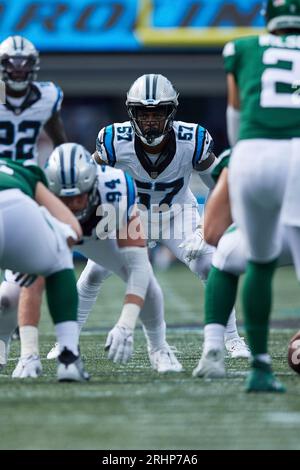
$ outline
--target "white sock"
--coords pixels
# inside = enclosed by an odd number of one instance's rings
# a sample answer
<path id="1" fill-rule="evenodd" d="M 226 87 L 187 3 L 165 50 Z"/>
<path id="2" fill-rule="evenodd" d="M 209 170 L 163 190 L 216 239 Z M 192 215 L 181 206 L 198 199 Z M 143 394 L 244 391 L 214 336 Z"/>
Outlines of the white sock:
<path id="1" fill-rule="evenodd" d="M 209 350 L 214 349 L 223 350 L 224 348 L 224 336 L 225 328 L 223 325 L 219 324 L 209 324 L 204 326 L 204 342 L 203 351 L 205 355 Z"/>
<path id="2" fill-rule="evenodd" d="M 166 341 L 166 325 L 164 321 L 160 326 L 156 326 L 154 329 L 147 328 L 143 324 L 143 329 L 147 342 L 148 347 L 151 351 L 155 351 L 161 349 L 165 345 Z"/>
<path id="3" fill-rule="evenodd" d="M 78 294 L 79 298 L 77 323 L 78 321 L 79 332 L 80 332 L 87 320 L 90 313 L 96 302 L 101 286 L 101 284 L 87 284 L 81 283 L 77 283 Z"/>
<path id="4" fill-rule="evenodd" d="M 10 336 L 0 336 L 0 365 L 6 365 L 10 347 Z"/>
<path id="5" fill-rule="evenodd" d="M 236 318 L 236 314 L 235 309 L 233 309 L 228 320 L 225 331 L 225 341 L 237 338 L 239 338 L 239 334 L 237 329 Z"/>
<path id="6" fill-rule="evenodd" d="M 32 355 L 38 355 L 39 357 L 39 347 L 38 328 L 34 326 L 28 325 L 24 325 L 26 326 L 22 326 L 19 328 L 21 347 L 21 357 L 29 356 Z"/>
<path id="7" fill-rule="evenodd" d="M 254 356 L 254 359 L 256 359 L 260 361 L 261 362 L 263 362 L 270 365 L 271 363 L 271 358 L 269 354 L 265 353 L 266 354 L 259 354 Z"/>
<path id="8" fill-rule="evenodd" d="M 55 330 L 60 353 L 65 347 L 76 355 L 76 357 L 79 353 L 78 349 L 79 335 L 79 330 L 78 325 L 76 321 L 67 321 L 63 322 L 55 324 Z"/>

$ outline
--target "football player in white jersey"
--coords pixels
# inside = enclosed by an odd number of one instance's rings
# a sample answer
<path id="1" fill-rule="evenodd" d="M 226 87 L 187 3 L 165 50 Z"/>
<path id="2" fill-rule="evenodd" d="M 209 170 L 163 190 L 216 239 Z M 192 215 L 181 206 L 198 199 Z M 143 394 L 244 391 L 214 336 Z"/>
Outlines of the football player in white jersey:
<path id="1" fill-rule="evenodd" d="M 10 36 L 0 44 L 0 74 L 6 90 L 6 103 L 0 105 L 0 128 L 1 132 L 0 145 L 0 157 L 15 160 L 33 160 L 37 163 L 37 142 L 40 132 L 44 129 L 56 147 L 67 140 L 60 115 L 60 110 L 63 97 L 62 90 L 52 82 L 40 82 L 36 81 L 39 64 L 39 53 L 33 44 L 28 40 L 20 36 Z"/>
<path id="2" fill-rule="evenodd" d="M 0 77 L 5 84 L 6 92 L 6 104 L 0 104 L 0 157 L 15 160 L 25 160 L 37 162 L 37 141 L 42 129 L 44 129 L 52 141 L 55 147 L 67 141 L 60 114 L 60 110 L 63 97 L 61 89 L 51 82 L 40 82 L 36 81 L 39 64 L 39 53 L 33 44 L 25 38 L 20 36 L 10 36 L 0 44 Z M 0 308 L 8 323 L 2 325 L 0 333 L 0 364 L 5 365 L 10 336 L 16 322 L 16 316 L 20 287 L 16 284 L 5 280 L 0 287 Z M 40 276 L 28 290 L 23 290 L 19 313 L 19 325 L 30 334 L 34 334 L 34 330 L 26 327 L 39 309 L 44 283 Z M 5 279 L 13 281 L 13 276 L 7 271 Z"/>
<path id="3" fill-rule="evenodd" d="M 180 372 L 182 367 L 166 341 L 165 333 L 164 308 L 162 292 L 154 276 L 148 257 L 146 244 L 136 205 L 136 189 L 133 179 L 123 171 L 104 166 L 98 168 L 88 151 L 78 144 L 68 143 L 57 147 L 50 156 L 46 165 L 45 171 L 49 184 L 49 189 L 59 197 L 76 216 L 83 230 L 83 240 L 74 248 L 89 259 L 89 263 L 99 263 L 107 269 L 107 273 L 113 272 L 126 282 L 126 293 L 123 306 L 119 320 L 109 333 L 105 346 L 108 351 L 108 358 L 117 363 L 126 363 L 131 357 L 133 350 L 133 334 L 137 318 L 141 319 L 147 341 L 149 358 L 152 366 L 158 372 Z M 85 306 L 85 292 L 79 289 L 79 302 L 78 319 L 80 331 L 87 317 L 81 313 Z M 107 209 L 110 215 L 117 215 L 109 220 L 103 215 Z M 23 368 L 23 375 L 19 375 L 20 379 L 25 377 Z M 108 231 L 105 226 L 109 223 Z"/>
<path id="4" fill-rule="evenodd" d="M 207 278 L 214 249 L 203 241 L 201 221 L 197 206 L 197 202 L 189 187 L 190 178 L 193 170 L 197 171 L 204 182 L 209 187 L 214 185 L 211 174 L 217 160 L 213 152 L 213 141 L 208 131 L 200 125 L 174 120 L 178 104 L 178 94 L 167 78 L 157 74 L 147 74 L 138 78 L 129 89 L 126 104 L 130 120 L 122 123 L 116 123 L 102 129 L 98 135 L 94 157 L 97 162 L 107 164 L 127 171 L 134 179 L 137 185 L 140 202 L 145 210 L 141 212 L 148 239 L 156 240 L 168 247 L 174 255 L 203 280 Z M 236 327 L 235 312 L 232 313 L 225 334 L 225 344 L 230 353 L 235 357 L 248 357 L 249 352 L 243 340 L 239 337 Z M 81 288 L 88 289 L 89 282 L 97 276 L 100 283 L 101 276 L 96 265 L 88 265 L 79 280 Z"/>

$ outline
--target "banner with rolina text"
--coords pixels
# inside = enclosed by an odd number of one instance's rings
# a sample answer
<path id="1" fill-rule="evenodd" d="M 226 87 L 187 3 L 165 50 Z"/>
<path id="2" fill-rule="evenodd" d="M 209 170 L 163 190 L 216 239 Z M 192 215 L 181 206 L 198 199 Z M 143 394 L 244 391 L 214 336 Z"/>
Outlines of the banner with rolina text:
<path id="1" fill-rule="evenodd" d="M 96 0 L 0 0 L 0 41 L 11 34 L 18 34 L 27 37 L 42 51 L 56 52 L 107 51 L 142 51 L 146 49 L 193 47 L 209 47 L 220 46 L 233 37 L 260 32 L 264 24 L 261 12 L 263 2 L 259 0 Z"/>

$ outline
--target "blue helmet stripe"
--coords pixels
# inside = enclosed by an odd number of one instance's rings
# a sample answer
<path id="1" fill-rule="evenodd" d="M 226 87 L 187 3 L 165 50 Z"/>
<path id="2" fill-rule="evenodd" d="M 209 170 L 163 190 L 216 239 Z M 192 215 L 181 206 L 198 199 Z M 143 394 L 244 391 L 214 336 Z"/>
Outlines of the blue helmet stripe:
<path id="1" fill-rule="evenodd" d="M 156 93 L 157 87 L 158 75 L 154 75 L 153 82 L 153 87 L 152 94 L 154 101 L 156 98 Z"/>
<path id="2" fill-rule="evenodd" d="M 105 128 L 104 135 L 103 143 L 107 154 L 108 160 L 108 162 L 110 166 L 114 166 L 116 162 L 116 157 L 113 143 L 114 137 L 114 125 L 110 125 Z"/>
<path id="3" fill-rule="evenodd" d="M 205 133 L 206 131 L 202 126 L 198 125 L 196 129 L 196 137 L 195 148 L 193 158 L 193 166 L 197 165 L 201 159 L 203 151 L 205 138 Z"/>
<path id="4" fill-rule="evenodd" d="M 70 161 L 70 167 L 71 183 L 74 187 L 75 183 L 75 178 L 76 174 L 75 167 L 74 162 L 75 164 L 76 150 L 76 146 L 75 144 L 72 148 L 71 152 Z"/>
<path id="5" fill-rule="evenodd" d="M 150 74 L 146 75 L 146 86 L 145 97 L 147 101 L 150 97 L 150 75 L 148 75 Z"/>
<path id="6" fill-rule="evenodd" d="M 59 147 L 58 149 L 59 153 L 60 162 L 61 172 L 61 179 L 63 187 L 66 187 L 66 177 L 64 167 L 63 149 Z"/>

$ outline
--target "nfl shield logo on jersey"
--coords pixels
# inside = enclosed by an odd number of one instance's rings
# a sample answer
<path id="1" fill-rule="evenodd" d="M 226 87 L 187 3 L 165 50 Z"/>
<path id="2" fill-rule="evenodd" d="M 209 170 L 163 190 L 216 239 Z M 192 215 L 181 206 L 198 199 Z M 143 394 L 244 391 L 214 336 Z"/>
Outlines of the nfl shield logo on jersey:
<path id="1" fill-rule="evenodd" d="M 151 172 L 151 177 L 152 179 L 156 179 L 158 175 L 158 172 Z"/>
<path id="2" fill-rule="evenodd" d="M 274 0 L 273 3 L 274 7 L 279 7 L 285 5 L 285 0 Z"/>

